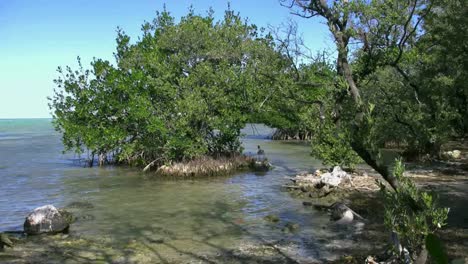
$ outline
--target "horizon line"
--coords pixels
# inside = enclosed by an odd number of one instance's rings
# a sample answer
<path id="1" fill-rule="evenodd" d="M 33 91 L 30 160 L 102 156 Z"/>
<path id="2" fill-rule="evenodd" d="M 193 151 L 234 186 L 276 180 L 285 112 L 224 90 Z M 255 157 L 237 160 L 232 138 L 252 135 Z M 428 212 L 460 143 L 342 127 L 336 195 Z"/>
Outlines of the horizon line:
<path id="1" fill-rule="evenodd" d="M 0 117 L 0 120 L 6 120 L 21 119 L 52 119 L 52 117 Z"/>

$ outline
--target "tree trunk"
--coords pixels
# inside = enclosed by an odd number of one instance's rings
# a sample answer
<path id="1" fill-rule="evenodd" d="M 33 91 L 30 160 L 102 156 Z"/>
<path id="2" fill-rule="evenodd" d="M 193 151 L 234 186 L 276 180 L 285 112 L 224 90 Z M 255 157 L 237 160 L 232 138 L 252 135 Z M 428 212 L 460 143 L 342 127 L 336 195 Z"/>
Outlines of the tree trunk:
<path id="1" fill-rule="evenodd" d="M 377 160 L 364 145 L 361 141 L 357 139 L 353 139 L 351 143 L 351 146 L 356 153 L 370 166 L 382 176 L 391 186 L 396 191 L 399 185 L 397 180 L 392 174 L 388 165 L 380 164 Z"/>
<path id="2" fill-rule="evenodd" d="M 363 123 L 364 112 L 362 108 L 360 93 L 353 76 L 351 68 L 348 61 L 348 37 L 346 36 L 346 32 L 335 25 L 330 27 L 335 39 L 338 48 L 337 69 L 338 74 L 343 76 L 345 79 L 352 97 L 355 103 L 356 109 L 356 124 L 352 135 L 351 146 L 356 153 L 370 166 L 380 174 L 391 186 L 395 191 L 398 187 L 398 182 L 394 176 L 391 173 L 388 166 L 383 164 L 379 164 L 376 158 L 368 149 L 359 138 L 360 132 L 360 127 Z"/>
<path id="3" fill-rule="evenodd" d="M 93 151 L 90 158 L 88 161 L 88 167 L 91 167 L 89 168 L 93 167 L 94 163 L 94 157 L 95 153 Z"/>

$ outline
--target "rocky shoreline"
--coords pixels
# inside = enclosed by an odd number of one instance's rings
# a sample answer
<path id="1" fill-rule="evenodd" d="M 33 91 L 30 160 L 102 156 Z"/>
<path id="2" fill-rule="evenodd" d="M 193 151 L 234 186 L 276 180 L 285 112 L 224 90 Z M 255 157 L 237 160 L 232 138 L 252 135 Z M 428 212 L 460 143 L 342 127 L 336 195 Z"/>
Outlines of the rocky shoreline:
<path id="1" fill-rule="evenodd" d="M 336 259 L 327 260 L 327 263 L 366 263 L 376 263 L 388 253 L 389 235 L 383 225 L 383 205 L 379 196 L 378 176 L 370 172 L 360 171 L 349 172 L 337 169 L 334 171 L 322 170 L 311 173 L 302 172 L 290 179 L 291 183 L 283 187 L 292 195 L 302 200 L 305 211 L 318 209 L 324 214 L 330 214 L 330 225 L 316 228 L 342 229 L 346 236 L 344 240 L 338 236 L 319 242 L 330 247 L 338 247 L 340 252 Z M 138 237 L 117 247 L 111 237 L 86 237 L 76 233 L 62 233 L 31 235 L 25 236 L 23 232 L 9 233 L 0 237 L 5 249 L 0 250 L 0 263 L 29 263 L 33 262 L 66 263 L 101 262 L 128 263 L 155 262 L 154 250 L 164 249 L 166 260 L 180 261 L 180 255 L 176 253 L 200 241 L 194 241 L 183 238 L 174 238 L 168 230 L 159 230 L 157 234 L 147 237 Z M 187 263 L 194 257 L 203 262 L 222 263 L 226 261 L 232 263 L 240 263 L 244 260 L 254 261 L 259 260 L 269 263 L 298 263 L 300 259 L 292 253 L 283 256 L 284 252 L 293 252 L 294 245 L 286 241 L 280 241 L 254 244 L 242 243 L 240 247 L 234 247 L 226 251 L 211 251 L 207 245 L 206 252 L 197 256 L 185 256 Z M 450 223 L 447 229 L 442 230 L 441 237 L 447 246 L 450 259 L 455 260 L 466 258 L 466 245 L 467 230 L 462 223 Z M 425 188 L 437 188 L 468 179 L 468 175 L 443 177 L 437 170 L 408 172 L 411 177 L 425 180 L 418 183 Z M 280 228 L 285 235 L 303 233 L 302 226 L 274 215 L 267 215 L 263 220 L 273 228 Z M 91 203 L 75 202 L 63 208 L 77 216 L 72 219 L 81 219 L 80 210 L 86 213 L 86 208 L 93 208 Z M 348 209 L 352 210 L 352 220 L 339 222 L 347 213 Z M 178 246 L 174 253 L 168 253 L 166 247 Z M 441 185 L 434 185 L 436 179 L 440 181 Z M 455 208 L 454 212 L 461 212 L 459 208 Z M 339 184 L 335 177 L 341 178 Z"/>
<path id="2" fill-rule="evenodd" d="M 305 198 L 311 203 L 319 205 L 330 205 L 337 202 L 347 201 L 351 202 L 354 195 L 361 196 L 376 196 L 379 189 L 378 177 L 374 175 L 370 176 L 365 172 L 361 171 L 349 172 L 344 171 L 339 167 L 335 167 L 332 171 L 322 170 L 318 170 L 313 173 L 306 172 L 302 172 L 291 178 L 290 179 L 291 183 L 283 186 L 286 189 L 291 192 L 291 194 L 297 197 Z"/>
<path id="3" fill-rule="evenodd" d="M 337 182 L 326 183 L 333 171 L 319 170 L 312 173 L 305 171 L 289 179 L 292 182 L 282 187 L 293 196 L 302 199 L 304 206 L 312 207 L 330 214 L 330 220 L 335 222 L 333 206 L 337 204 L 343 204 L 350 208 L 365 219 L 364 223 L 363 232 L 356 232 L 351 235 L 355 241 L 372 241 L 373 246 L 363 249 L 357 245 L 349 249 L 348 253 L 332 263 L 389 263 L 389 246 L 391 241 L 389 232 L 385 228 L 383 222 L 384 207 L 379 190 L 379 184 L 384 183 L 379 175 L 371 170 L 367 171 L 360 170 L 349 172 L 345 176 L 337 177 L 342 180 L 333 179 Z M 452 263 L 468 263 L 468 246 L 466 242 L 468 238 L 468 226 L 466 225 L 468 217 L 463 207 L 468 201 L 468 196 L 460 191 L 467 186 L 468 178 L 468 172 L 464 165 L 442 162 L 430 165 L 418 164 L 410 164 L 411 169 L 404 174 L 413 179 L 419 187 L 436 194 L 440 201 L 441 206 L 446 206 L 452 209 L 448 219 L 449 225 L 438 232 L 443 242 Z M 454 197 L 457 197 L 457 202 L 453 202 Z"/>
<path id="4" fill-rule="evenodd" d="M 282 187 L 292 195 L 303 200 L 303 205 L 307 207 L 312 207 L 330 215 L 330 224 L 349 231 L 349 235 L 353 241 L 365 243 L 367 247 L 362 247 L 357 245 L 349 247 L 341 257 L 330 263 L 364 263 L 369 256 L 387 251 L 389 236 L 385 230 L 383 224 L 383 216 L 377 212 L 383 212 L 383 205 L 379 197 L 379 184 L 377 175 L 368 175 L 368 173 L 363 171 L 358 171 L 348 172 L 343 170 L 338 166 L 329 171 L 325 169 L 319 170 L 312 173 L 308 172 L 302 172 L 289 179 L 290 183 Z M 381 258 L 385 258 L 388 256 L 376 256 Z"/>

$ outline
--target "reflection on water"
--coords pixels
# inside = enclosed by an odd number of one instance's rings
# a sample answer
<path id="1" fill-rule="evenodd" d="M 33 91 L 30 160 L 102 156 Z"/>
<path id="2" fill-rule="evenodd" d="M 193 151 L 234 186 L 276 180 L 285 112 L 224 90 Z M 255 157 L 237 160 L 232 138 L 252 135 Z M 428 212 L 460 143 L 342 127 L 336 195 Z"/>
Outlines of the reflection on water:
<path id="1" fill-rule="evenodd" d="M 322 213 L 303 207 L 301 201 L 293 198 L 288 193 L 280 191 L 280 186 L 287 182 L 286 176 L 301 170 L 311 170 L 320 163 L 309 156 L 309 148 L 305 144 L 273 142 L 264 138 L 271 130 L 258 124 L 253 134 L 251 126 L 245 129 L 244 147 L 246 153 L 255 153 L 257 144 L 261 146 L 274 166 L 273 170 L 262 175 L 253 173 L 240 173 L 233 176 L 185 180 L 159 179 L 132 169 L 124 168 L 79 168 L 71 161 L 73 155 L 63 155 L 59 136 L 50 125 L 50 120 L 0 120 L 0 200 L 0 230 L 21 230 L 25 215 L 34 208 L 46 204 L 53 204 L 61 208 L 72 203 L 84 205 L 70 208 L 78 217 L 78 221 L 72 225 L 71 234 L 87 237 L 108 237 L 116 247 L 128 245 L 129 241 L 148 239 L 154 242 L 171 241 L 175 244 L 182 243 L 189 252 L 207 251 L 215 254 L 219 248 L 234 249 L 247 243 L 266 243 L 284 241 L 295 246 L 295 253 L 305 257 L 322 258 L 331 254 L 324 245 L 317 242 L 330 234 L 323 229 L 329 218 Z M 300 232 L 294 233 L 282 232 L 281 226 L 288 222 L 300 224 Z M 268 223 L 263 217 L 271 214 L 278 215 L 281 221 L 276 224 Z M 201 240 L 205 246 L 197 246 Z"/>

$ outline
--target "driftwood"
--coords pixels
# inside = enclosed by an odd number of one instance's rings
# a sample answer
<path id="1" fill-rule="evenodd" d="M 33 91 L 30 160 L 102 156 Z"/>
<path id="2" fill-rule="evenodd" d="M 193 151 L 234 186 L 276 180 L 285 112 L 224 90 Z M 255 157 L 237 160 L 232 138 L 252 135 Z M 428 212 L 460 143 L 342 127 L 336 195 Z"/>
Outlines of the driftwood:
<path id="1" fill-rule="evenodd" d="M 154 160 L 144 167 L 143 172 L 146 172 L 150 169 L 155 165 L 157 161 L 161 160 L 161 158 L 158 158 Z"/>

